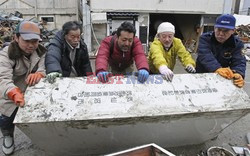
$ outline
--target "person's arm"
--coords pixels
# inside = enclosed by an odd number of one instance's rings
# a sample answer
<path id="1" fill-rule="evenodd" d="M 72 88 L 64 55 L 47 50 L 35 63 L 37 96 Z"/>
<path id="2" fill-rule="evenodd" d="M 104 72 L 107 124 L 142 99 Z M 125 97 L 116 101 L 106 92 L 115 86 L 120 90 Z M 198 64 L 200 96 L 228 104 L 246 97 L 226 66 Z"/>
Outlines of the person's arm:
<path id="1" fill-rule="evenodd" d="M 112 36 L 108 36 L 110 37 L 107 37 L 102 41 L 100 46 L 98 52 L 96 59 L 96 74 L 97 74 L 102 71 L 108 71 L 108 63 L 109 57 L 110 43 Z"/>
<path id="2" fill-rule="evenodd" d="M 191 66 L 195 67 L 195 62 L 192 57 L 191 55 L 186 49 L 181 41 L 181 40 L 176 38 L 175 40 L 177 41 L 175 43 L 176 45 L 177 54 L 180 61 L 184 67 L 187 67 L 187 65 L 193 65 Z"/>
<path id="3" fill-rule="evenodd" d="M 153 64 L 155 67 L 159 72 L 159 73 L 163 75 L 163 78 L 167 80 L 168 81 L 172 81 L 174 74 L 168 67 L 167 64 L 165 57 L 164 59 L 164 54 L 165 50 L 164 50 L 162 45 L 161 42 L 156 39 L 155 39 L 153 43 L 151 45 L 150 52 L 150 56 L 153 62 Z"/>
<path id="4" fill-rule="evenodd" d="M 132 51 L 132 54 L 134 58 L 136 66 L 138 70 L 143 69 L 147 70 L 148 71 L 149 71 L 149 67 L 147 59 L 145 53 L 143 49 L 143 47 L 140 41 L 136 36 L 134 39 L 134 43 Z"/>
<path id="5" fill-rule="evenodd" d="M 237 41 L 235 41 L 239 43 L 236 43 L 236 47 L 234 51 L 232 52 L 232 56 L 230 68 L 235 72 L 240 74 L 243 78 L 245 77 L 246 65 L 246 59 L 244 55 L 242 54 L 242 50 L 244 46 L 242 42 L 238 40 Z"/>
<path id="6" fill-rule="evenodd" d="M 160 42 L 161 41 L 159 41 L 155 39 L 155 41 L 151 44 L 150 51 L 150 58 L 152 61 L 154 66 L 158 71 L 160 67 L 160 66 L 164 65 L 166 66 L 168 65 L 165 58 L 164 57 L 164 52 L 165 52 Z"/>
<path id="7" fill-rule="evenodd" d="M 52 73 L 53 72 L 57 72 L 62 74 L 62 69 L 60 64 L 61 62 L 61 58 L 63 47 L 61 43 L 55 38 L 51 40 L 49 44 L 48 51 L 46 54 L 45 58 L 45 62 L 46 74 Z"/>
<path id="8" fill-rule="evenodd" d="M 197 52 L 198 54 L 197 61 L 209 72 L 214 72 L 218 69 L 221 68 L 221 65 L 214 56 L 212 52 L 211 43 L 210 38 L 206 38 L 203 34 L 200 38 Z"/>
<path id="9" fill-rule="evenodd" d="M 7 48 L 4 49 L 4 50 L 0 52 L 0 87 L 0 97 L 5 99 L 9 99 L 8 97 L 8 93 L 12 90 L 16 88 L 18 87 L 16 86 L 15 86 L 14 82 L 12 78 L 13 78 L 13 66 L 15 65 L 15 61 L 9 59 L 7 51 Z"/>
<path id="10" fill-rule="evenodd" d="M 48 49 L 48 51 L 45 56 L 45 61 L 46 75 L 47 73 L 46 78 L 49 81 L 47 82 L 53 83 L 55 81 L 56 77 L 61 77 L 63 73 L 62 71 L 61 64 L 63 46 L 61 42 L 59 37 L 61 34 L 61 32 L 58 32 L 54 39 L 51 40 Z"/>
<path id="11" fill-rule="evenodd" d="M 38 62 L 37 61 L 37 65 L 38 69 L 33 73 L 30 73 L 27 77 L 25 81 L 26 81 L 26 83 L 30 86 L 37 84 L 42 79 L 40 78 L 44 78 L 46 74 L 45 73 L 45 53 L 41 56 L 40 57 L 40 58 Z M 45 48 L 44 49 L 45 51 Z"/>

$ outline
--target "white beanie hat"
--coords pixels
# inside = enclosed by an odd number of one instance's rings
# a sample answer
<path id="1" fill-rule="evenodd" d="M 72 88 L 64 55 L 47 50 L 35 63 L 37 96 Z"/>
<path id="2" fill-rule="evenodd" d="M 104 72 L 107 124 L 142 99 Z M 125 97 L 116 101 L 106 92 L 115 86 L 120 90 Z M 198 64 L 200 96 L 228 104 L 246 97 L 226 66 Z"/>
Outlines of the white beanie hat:
<path id="1" fill-rule="evenodd" d="M 157 34 L 164 32 L 171 32 L 175 33 L 175 29 L 174 25 L 170 24 L 172 23 L 166 22 L 161 23 L 158 27 Z"/>

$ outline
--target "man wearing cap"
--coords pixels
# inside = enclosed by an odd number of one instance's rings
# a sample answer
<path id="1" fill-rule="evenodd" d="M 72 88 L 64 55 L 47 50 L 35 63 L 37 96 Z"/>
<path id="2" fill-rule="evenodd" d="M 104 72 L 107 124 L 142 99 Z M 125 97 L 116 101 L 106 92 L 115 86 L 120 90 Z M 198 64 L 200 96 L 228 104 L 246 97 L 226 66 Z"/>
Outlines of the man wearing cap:
<path id="1" fill-rule="evenodd" d="M 0 54 L 0 114 L 1 112 L 0 121 L 0 125 L 1 131 L 3 135 L 3 142 L 2 149 L 4 154 L 9 154 L 13 153 L 14 149 L 14 138 L 13 140 L 14 126 L 13 121 L 15 116 L 17 112 L 18 106 L 23 107 L 25 103 L 24 97 L 24 93 L 27 87 L 34 85 L 39 82 L 41 78 L 45 77 L 45 72 L 44 59 L 46 50 L 43 46 L 39 44 L 40 36 L 40 30 L 37 24 L 29 21 L 22 21 L 17 27 L 14 41 L 11 42 L 9 46 L 5 47 Z"/>
<path id="2" fill-rule="evenodd" d="M 81 36 L 81 26 L 79 22 L 75 21 L 71 21 L 67 22 L 63 25 L 62 30 L 58 31 L 54 38 L 50 41 L 48 49 L 48 53 L 46 54 L 45 63 L 47 76 L 46 77 L 49 82 L 52 83 L 55 81 L 56 77 L 74 77 L 91 75 L 92 73 L 87 47 L 82 37 Z"/>
<path id="3" fill-rule="evenodd" d="M 149 61 L 150 72 L 154 74 L 158 74 L 158 73 L 162 74 L 167 81 L 172 81 L 174 75 L 173 70 L 176 63 L 176 57 L 178 56 L 182 64 L 185 68 L 187 72 L 191 73 L 195 73 L 195 62 L 192 58 L 190 54 L 185 48 L 181 40 L 175 37 L 174 36 L 175 32 L 175 28 L 171 23 L 167 22 L 162 22 L 158 27 L 156 36 L 150 47 L 150 52 L 148 57 Z"/>
<path id="4" fill-rule="evenodd" d="M 239 38 L 234 35 L 235 31 L 235 24 L 236 20 L 233 15 L 225 14 L 218 17 L 215 24 L 213 32 L 208 32 L 203 34 L 200 38 L 197 52 L 198 56 L 196 62 L 196 69 L 198 73 L 214 72 L 217 73 L 223 77 L 229 79 L 233 79 L 233 83 L 238 87 L 243 87 L 244 83 L 244 79 L 246 67 L 246 60 L 244 56 L 241 51 L 243 47 L 243 43 L 239 39 Z"/>

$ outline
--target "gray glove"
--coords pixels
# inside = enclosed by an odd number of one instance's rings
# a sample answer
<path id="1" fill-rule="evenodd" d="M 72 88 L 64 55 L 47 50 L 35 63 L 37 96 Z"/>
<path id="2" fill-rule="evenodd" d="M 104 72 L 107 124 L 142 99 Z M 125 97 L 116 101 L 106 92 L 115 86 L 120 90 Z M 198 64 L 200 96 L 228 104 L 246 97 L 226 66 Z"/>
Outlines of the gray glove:
<path id="1" fill-rule="evenodd" d="M 185 69 L 188 73 L 196 73 L 196 71 L 193 65 L 189 64 L 188 64 Z"/>
<path id="2" fill-rule="evenodd" d="M 62 74 L 58 72 L 54 72 L 50 73 L 46 75 L 46 79 L 47 79 L 49 83 L 54 83 L 57 76 L 58 77 L 62 77 Z"/>

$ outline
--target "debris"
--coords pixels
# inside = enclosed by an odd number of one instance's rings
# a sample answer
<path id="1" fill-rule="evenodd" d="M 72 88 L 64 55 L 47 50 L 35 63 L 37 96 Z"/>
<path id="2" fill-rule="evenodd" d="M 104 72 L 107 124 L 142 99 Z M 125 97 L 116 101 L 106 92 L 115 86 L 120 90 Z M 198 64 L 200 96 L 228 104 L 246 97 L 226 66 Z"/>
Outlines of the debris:
<path id="1" fill-rule="evenodd" d="M 236 146 L 232 147 L 232 148 L 237 155 L 242 156 L 250 156 L 250 150 L 248 148 L 244 147 L 239 147 Z"/>
<path id="2" fill-rule="evenodd" d="M 184 45 L 187 51 L 191 52 L 189 53 L 195 52 L 195 49 L 197 41 L 193 39 L 189 39 L 189 40 L 184 41 Z"/>
<path id="3" fill-rule="evenodd" d="M 21 13 L 17 11 L 13 14 L 13 13 L 8 14 L 4 12 L 0 12 L 0 49 L 4 48 L 4 46 L 8 45 L 13 39 L 14 34 L 15 30 L 16 27 L 19 22 L 25 20 L 21 17 L 23 17 L 22 13 Z M 38 23 L 39 26 L 41 31 L 41 36 L 42 40 L 41 44 L 46 44 L 52 38 L 53 38 L 58 30 L 57 29 L 49 30 L 47 28 L 47 23 L 43 21 L 39 22 L 38 22 L 36 18 L 32 18 L 28 20 L 37 23 Z"/>
<path id="4" fill-rule="evenodd" d="M 240 25 L 236 27 L 236 32 L 241 40 L 244 42 L 250 42 L 250 24 L 246 25 Z"/>
<path id="5" fill-rule="evenodd" d="M 250 62 L 250 56 L 249 58 L 246 54 L 245 57 L 248 62 L 249 60 Z"/>
<path id="6" fill-rule="evenodd" d="M 215 147 L 210 147 L 207 152 L 207 155 L 210 156 L 234 156 L 234 154 L 228 150 L 222 147 L 221 147 L 213 146 Z"/>
<path id="7" fill-rule="evenodd" d="M 136 147 L 122 151 L 110 154 L 104 155 L 107 156 L 136 156 L 134 155 L 141 156 L 175 156 L 175 155 L 164 149 L 157 145 L 153 143 L 149 144 Z"/>
<path id="8" fill-rule="evenodd" d="M 234 146 L 232 148 L 235 153 L 239 155 L 243 155 L 244 153 L 244 147 L 240 147 Z"/>
<path id="9" fill-rule="evenodd" d="M 250 153 L 249 149 L 245 148 L 244 149 L 244 155 L 246 156 L 250 156 Z"/>

